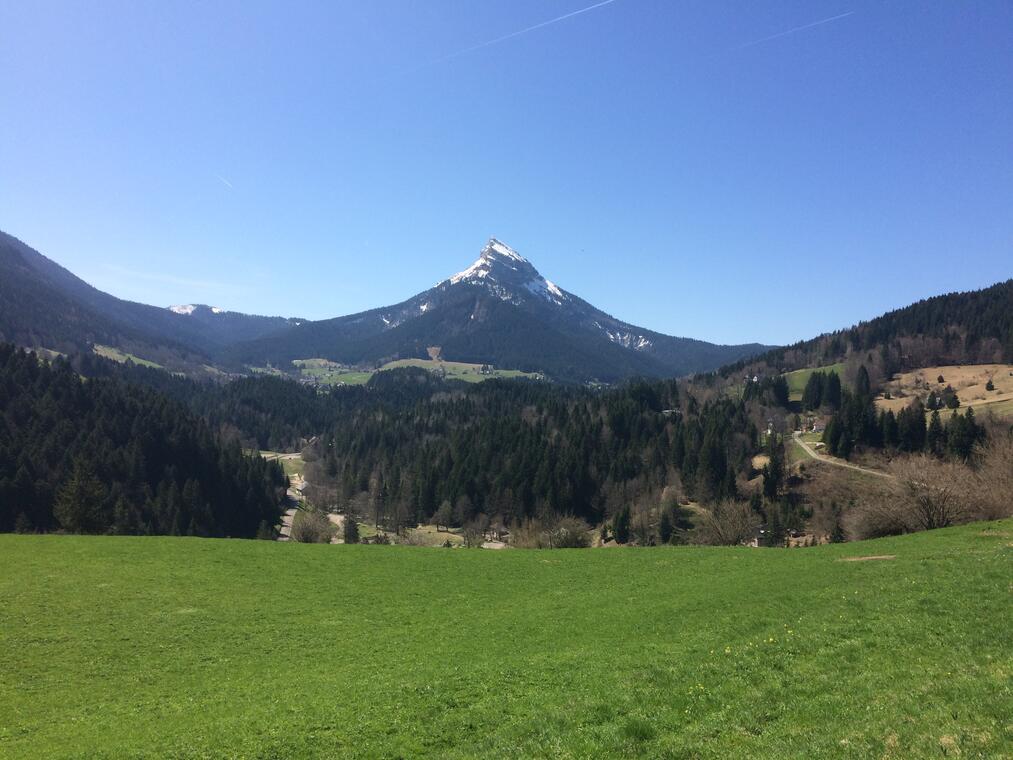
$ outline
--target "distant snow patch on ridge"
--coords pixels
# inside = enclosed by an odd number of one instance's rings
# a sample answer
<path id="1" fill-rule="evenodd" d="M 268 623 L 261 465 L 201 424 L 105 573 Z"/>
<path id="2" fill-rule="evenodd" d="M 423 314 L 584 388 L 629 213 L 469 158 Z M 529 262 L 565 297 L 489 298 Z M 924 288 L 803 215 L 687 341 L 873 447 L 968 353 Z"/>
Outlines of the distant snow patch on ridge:
<path id="1" fill-rule="evenodd" d="M 180 315 L 193 315 L 198 309 L 203 308 L 199 305 L 193 304 L 188 304 L 184 305 L 178 305 L 170 306 L 168 310 Z M 225 314 L 226 310 L 222 308 L 214 306 L 209 307 L 203 307 L 209 309 L 213 314 L 218 315 Z"/>
<path id="2" fill-rule="evenodd" d="M 617 332 L 613 333 L 605 329 L 606 334 L 611 341 L 624 347 L 636 350 L 642 350 L 651 346 L 652 342 L 643 335 L 637 335 L 630 332 Z"/>

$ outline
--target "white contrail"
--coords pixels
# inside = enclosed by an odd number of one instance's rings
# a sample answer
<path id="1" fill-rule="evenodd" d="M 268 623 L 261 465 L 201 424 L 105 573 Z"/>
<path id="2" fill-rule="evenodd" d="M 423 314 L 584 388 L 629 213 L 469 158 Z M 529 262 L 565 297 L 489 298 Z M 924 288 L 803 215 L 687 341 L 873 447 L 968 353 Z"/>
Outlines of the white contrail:
<path id="1" fill-rule="evenodd" d="M 219 174 L 215 174 L 216 178 L 228 188 L 231 190 L 235 190 L 233 184 L 226 178 Z"/>
<path id="2" fill-rule="evenodd" d="M 485 42 L 480 43 L 444 56 L 437 60 L 444 61 L 500 43 L 510 39 L 567 19 L 616 2 L 616 0 L 603 0 L 595 4 L 525 28 Z"/>
<path id="3" fill-rule="evenodd" d="M 729 49 L 731 51 L 736 51 L 799 32 L 811 28 L 829 23 L 853 15 L 853 10 L 845 13 L 834 16 L 800 26 L 755 40 L 743 44 Z"/>

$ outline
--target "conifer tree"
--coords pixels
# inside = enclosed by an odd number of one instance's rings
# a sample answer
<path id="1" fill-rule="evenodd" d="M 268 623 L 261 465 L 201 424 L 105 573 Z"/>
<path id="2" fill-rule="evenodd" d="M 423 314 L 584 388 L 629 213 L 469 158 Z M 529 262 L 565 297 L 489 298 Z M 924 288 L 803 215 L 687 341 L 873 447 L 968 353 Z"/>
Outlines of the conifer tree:
<path id="1" fill-rule="evenodd" d="M 54 515 L 64 529 L 73 533 L 89 533 L 100 532 L 105 525 L 104 514 L 105 489 L 88 463 L 79 458 L 75 462 L 71 477 L 58 493 L 54 507 Z"/>
<path id="2" fill-rule="evenodd" d="M 624 505 L 616 515 L 613 520 L 613 534 L 617 543 L 622 544 L 629 543 L 631 523 L 631 512 L 628 505 Z"/>
<path id="3" fill-rule="evenodd" d="M 926 444 L 929 451 L 938 456 L 942 455 L 945 445 L 945 434 L 938 410 L 934 410 L 932 413 L 926 436 Z"/>

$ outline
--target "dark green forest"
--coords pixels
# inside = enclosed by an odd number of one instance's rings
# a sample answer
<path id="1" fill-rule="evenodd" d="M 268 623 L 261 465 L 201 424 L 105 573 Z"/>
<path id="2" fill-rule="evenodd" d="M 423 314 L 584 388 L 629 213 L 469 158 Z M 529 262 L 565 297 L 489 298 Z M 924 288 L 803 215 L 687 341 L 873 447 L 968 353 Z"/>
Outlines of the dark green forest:
<path id="1" fill-rule="evenodd" d="M 340 410 L 335 426 L 310 449 L 321 480 L 334 484 L 334 499 L 341 503 L 360 497 L 360 504 L 395 528 L 408 521 L 427 520 L 446 502 L 454 508 L 454 521 L 462 525 L 480 513 L 508 524 L 530 518 L 574 516 L 596 524 L 612 517 L 620 508 L 641 499 L 658 500 L 666 484 L 681 483 L 681 495 L 707 502 L 736 496 L 736 475 L 750 473 L 750 460 L 758 445 L 758 434 L 741 401 L 721 399 L 700 406 L 692 396 L 682 394 L 676 381 L 633 381 L 619 388 L 596 392 L 527 382 L 490 381 L 477 385 L 452 387 L 417 369 L 378 374 L 367 386 L 334 396 Z"/>
<path id="2" fill-rule="evenodd" d="M 316 495 L 330 506 L 345 506 L 357 498 L 362 511 L 396 524 L 429 519 L 445 500 L 454 506 L 456 523 L 481 513 L 508 522 L 534 517 L 570 515 L 595 523 L 611 517 L 622 505 L 642 498 L 656 503 L 666 484 L 677 484 L 678 495 L 707 502 L 736 496 L 736 476 L 750 474 L 750 457 L 759 450 L 759 435 L 744 401 L 721 398 L 700 404 L 691 393 L 681 393 L 678 381 L 636 380 L 611 389 L 593 389 L 521 380 L 492 380 L 476 385 L 443 379 L 423 370 L 408 368 L 377 373 L 366 385 L 339 387 L 324 391 L 274 377 L 246 378 L 223 384 L 185 380 L 160 371 L 85 356 L 73 360 L 83 374 L 145 384 L 206 418 L 215 429 L 249 448 L 306 449 Z"/>
<path id="3" fill-rule="evenodd" d="M 0 345 L 0 531 L 48 531 L 62 529 L 70 532 L 251 537 L 271 534 L 278 520 L 286 479 L 278 464 L 244 454 L 238 441 L 225 442 L 205 420 L 165 394 L 112 377 L 82 379 L 68 361 L 41 362 L 35 355 L 7 345 Z"/>

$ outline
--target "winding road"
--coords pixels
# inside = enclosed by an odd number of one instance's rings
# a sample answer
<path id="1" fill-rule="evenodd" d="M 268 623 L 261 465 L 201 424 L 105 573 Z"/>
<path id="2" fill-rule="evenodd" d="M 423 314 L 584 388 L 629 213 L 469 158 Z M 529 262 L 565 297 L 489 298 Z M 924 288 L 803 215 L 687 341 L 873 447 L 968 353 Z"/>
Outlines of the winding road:
<path id="1" fill-rule="evenodd" d="M 838 458 L 819 453 L 812 448 L 807 442 L 802 439 L 799 431 L 793 432 L 793 440 L 812 458 L 822 462 L 887 479 L 893 479 L 893 476 L 887 473 L 859 466 Z"/>

